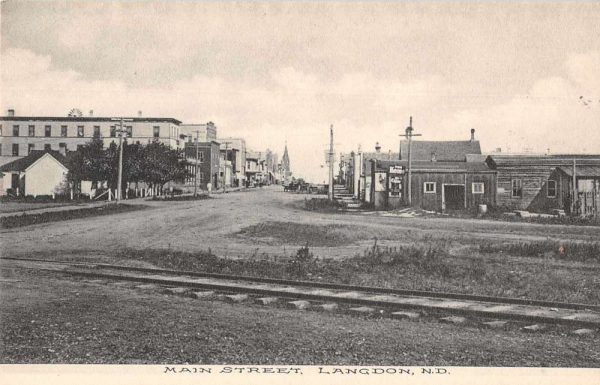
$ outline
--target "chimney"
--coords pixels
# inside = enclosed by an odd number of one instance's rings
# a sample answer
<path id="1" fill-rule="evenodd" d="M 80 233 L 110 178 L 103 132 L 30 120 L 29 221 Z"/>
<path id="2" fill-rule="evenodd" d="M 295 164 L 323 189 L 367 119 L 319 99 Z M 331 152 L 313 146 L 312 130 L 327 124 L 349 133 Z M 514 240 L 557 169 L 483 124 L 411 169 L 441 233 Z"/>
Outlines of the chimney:
<path id="1" fill-rule="evenodd" d="M 89 117 L 93 117 L 94 110 L 93 112 L 93 110 L 89 110 Z"/>
<path id="2" fill-rule="evenodd" d="M 380 147 L 379 142 L 376 142 L 375 149 L 377 153 L 379 153 L 381 149 L 381 145 Z"/>
<path id="3" fill-rule="evenodd" d="M 142 110 L 139 110 L 138 113 L 138 117 L 142 117 Z"/>
<path id="4" fill-rule="evenodd" d="M 14 117 L 15 115 L 15 110 L 13 109 L 8 109 L 7 113 L 9 117 Z"/>
<path id="5" fill-rule="evenodd" d="M 470 141 L 473 142 L 475 141 L 475 130 L 473 127 L 471 130 L 471 137 Z"/>

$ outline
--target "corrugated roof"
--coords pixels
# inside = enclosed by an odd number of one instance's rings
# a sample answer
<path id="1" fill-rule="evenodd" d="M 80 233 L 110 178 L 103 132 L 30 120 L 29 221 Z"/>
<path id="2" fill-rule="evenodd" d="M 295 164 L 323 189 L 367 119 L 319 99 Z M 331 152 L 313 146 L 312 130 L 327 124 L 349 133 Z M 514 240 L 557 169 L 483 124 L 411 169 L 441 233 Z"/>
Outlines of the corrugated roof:
<path id="1" fill-rule="evenodd" d="M 411 150 L 411 159 L 419 161 L 431 161 L 434 153 L 436 161 L 466 161 L 466 154 L 481 154 L 480 142 L 476 140 L 472 141 L 412 141 Z M 400 146 L 400 159 L 408 159 L 408 141 L 401 141 Z"/>
<path id="2" fill-rule="evenodd" d="M 52 156 L 64 166 L 67 167 L 67 158 L 60 153 L 56 151 L 50 150 L 32 150 L 28 155 L 24 157 L 11 162 L 4 165 L 0 167 L 0 172 L 8 172 L 15 171 L 22 172 L 24 171 L 43 156 L 48 153 Z"/>
<path id="3" fill-rule="evenodd" d="M 600 178 L 600 166 L 580 166 L 576 165 L 576 177 L 593 177 Z M 559 167 L 557 168 L 569 176 L 572 177 L 573 173 L 573 167 Z"/>
<path id="4" fill-rule="evenodd" d="M 590 155 L 592 154 L 579 155 L 575 154 L 571 155 L 517 155 L 506 154 L 502 155 L 489 155 L 486 160 L 493 168 L 501 167 L 518 166 L 542 166 L 553 167 L 568 166 L 573 164 L 573 159 L 576 159 L 576 163 L 580 165 L 596 165 L 600 166 L 600 155 Z"/>

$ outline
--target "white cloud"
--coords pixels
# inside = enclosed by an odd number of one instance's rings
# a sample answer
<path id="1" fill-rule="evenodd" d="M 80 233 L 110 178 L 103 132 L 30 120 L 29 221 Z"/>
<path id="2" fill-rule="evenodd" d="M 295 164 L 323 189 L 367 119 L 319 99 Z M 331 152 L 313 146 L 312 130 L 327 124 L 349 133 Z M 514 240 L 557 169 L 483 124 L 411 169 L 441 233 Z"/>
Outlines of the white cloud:
<path id="1" fill-rule="evenodd" d="M 468 128 L 475 127 L 485 149 L 508 146 L 515 152 L 530 146 L 540 152 L 549 147 L 555 152 L 588 150 L 600 153 L 600 102 L 586 108 L 578 98 L 583 93 L 599 99 L 597 83 L 599 69 L 597 52 L 570 56 L 565 65 L 567 75 L 543 78 L 532 83 L 529 91 L 500 102 L 489 97 L 482 103 L 461 88 L 439 76 L 428 76 L 405 81 L 379 77 L 369 72 L 352 72 L 334 79 L 315 73 L 307 73 L 290 66 L 272 70 L 270 80 L 262 84 L 227 79 L 216 76 L 196 75 L 187 79 L 175 79 L 167 85 L 135 87 L 120 81 L 86 80 L 84 75 L 75 71 L 55 68 L 51 57 L 20 49 L 6 49 L 2 56 L 2 109 L 15 108 L 22 115 L 65 115 L 71 108 L 78 107 L 84 112 L 92 108 L 97 116 L 118 115 L 133 115 L 140 109 L 147 116 L 169 116 L 188 122 L 215 121 L 221 136 L 245 136 L 251 149 L 262 150 L 268 147 L 282 155 L 284 140 L 288 141 L 291 159 L 296 173 L 318 181 L 325 179 L 326 170 L 320 168 L 328 142 L 328 128 L 333 122 L 336 135 L 336 147 L 341 151 L 350 151 L 360 145 L 370 150 L 378 140 L 385 150 L 397 150 L 399 138 L 412 114 L 415 118 L 415 126 L 425 139 L 468 139 Z M 476 107 L 464 109 L 464 104 L 453 104 L 461 97 Z"/>

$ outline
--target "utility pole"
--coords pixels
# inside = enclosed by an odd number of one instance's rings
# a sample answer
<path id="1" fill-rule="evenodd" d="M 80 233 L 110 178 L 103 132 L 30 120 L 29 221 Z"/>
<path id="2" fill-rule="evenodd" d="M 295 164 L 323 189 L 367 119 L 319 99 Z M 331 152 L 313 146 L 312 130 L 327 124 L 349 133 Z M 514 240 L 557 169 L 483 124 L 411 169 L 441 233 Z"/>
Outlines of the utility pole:
<path id="1" fill-rule="evenodd" d="M 194 197 L 198 196 L 197 195 L 197 190 L 198 186 L 197 182 L 199 163 L 199 130 L 196 130 L 196 145 L 195 143 L 196 155 L 195 173 L 194 180 Z"/>
<path id="2" fill-rule="evenodd" d="M 411 191 L 412 185 L 412 165 L 411 152 L 412 136 L 423 136 L 420 134 L 414 134 L 412 124 L 412 115 L 409 121 L 409 125 L 406 129 L 405 135 L 399 135 L 406 137 L 408 142 L 408 170 L 407 191 L 406 195 L 407 203 L 410 207 L 412 204 L 412 189 Z M 401 149 L 400 152 L 401 155 Z"/>
<path id="3" fill-rule="evenodd" d="M 119 151 L 118 174 L 117 188 L 116 199 L 116 203 L 119 204 L 122 197 L 122 178 L 123 156 L 123 136 L 124 132 L 123 125 L 124 121 L 133 121 L 133 119 L 127 119 L 120 117 L 122 118 L 113 118 L 110 120 L 118 120 L 120 125 L 118 130 L 119 138 Z"/>
<path id="4" fill-rule="evenodd" d="M 330 128 L 330 135 L 329 158 L 329 178 L 328 199 L 333 202 L 334 196 L 334 190 L 333 185 L 334 179 L 333 174 L 334 176 L 334 167 L 333 162 L 334 164 L 333 139 L 333 125 L 331 125 Z"/>
<path id="5" fill-rule="evenodd" d="M 577 205 L 578 194 L 577 187 L 576 165 L 576 160 L 574 157 L 573 161 L 573 165 L 572 174 L 573 172 L 572 181 L 572 192 L 573 198 L 571 201 L 571 215 L 573 216 L 576 212 L 578 208 Z"/>
<path id="6" fill-rule="evenodd" d="M 228 144 L 226 141 L 225 146 L 224 167 L 223 178 L 223 192 L 227 191 L 226 190 L 227 171 L 227 166 L 228 148 Z"/>

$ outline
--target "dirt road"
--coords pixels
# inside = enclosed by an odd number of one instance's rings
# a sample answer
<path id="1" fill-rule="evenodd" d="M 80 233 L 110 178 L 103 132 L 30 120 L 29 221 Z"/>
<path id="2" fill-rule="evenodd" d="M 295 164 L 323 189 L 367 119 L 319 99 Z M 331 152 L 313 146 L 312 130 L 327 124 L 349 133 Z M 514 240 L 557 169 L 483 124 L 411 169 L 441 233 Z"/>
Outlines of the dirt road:
<path id="1" fill-rule="evenodd" d="M 364 214 L 325 214 L 309 212 L 302 209 L 304 199 L 311 196 L 284 193 L 279 185 L 267 188 L 216 195 L 208 200 L 177 202 L 135 201 L 150 207 L 146 210 L 112 215 L 36 225 L 0 231 L 1 252 L 5 256 L 52 257 L 102 257 L 114 251 L 126 248 L 139 249 L 168 249 L 191 252 L 210 249 L 217 255 L 235 257 L 256 254 L 280 255 L 293 252 L 305 243 L 297 239 L 293 242 L 270 238 L 266 233 L 257 238 L 236 234 L 249 226 L 270 222 L 292 223 L 339 227 L 338 231 L 345 234 L 345 241 L 335 245 L 310 247 L 316 256 L 337 258 L 362 253 L 377 237 L 379 243 L 391 245 L 409 242 L 430 242 L 439 238 L 459 243 L 522 240 L 600 240 L 600 227 L 548 225 L 448 218 L 399 218 L 382 216 L 376 213 Z"/>

